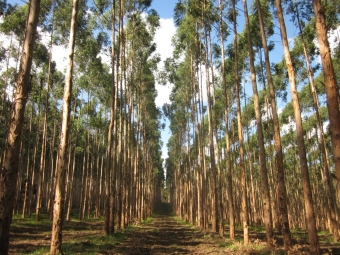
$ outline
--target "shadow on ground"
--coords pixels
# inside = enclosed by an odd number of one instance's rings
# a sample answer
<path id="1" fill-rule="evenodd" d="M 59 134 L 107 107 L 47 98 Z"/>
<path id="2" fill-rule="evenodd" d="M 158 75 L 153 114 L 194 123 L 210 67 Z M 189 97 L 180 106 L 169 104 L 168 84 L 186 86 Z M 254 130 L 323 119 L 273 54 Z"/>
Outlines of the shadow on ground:
<path id="1" fill-rule="evenodd" d="M 142 255 L 151 254 L 192 254 L 193 249 L 194 249 L 202 243 L 201 239 L 203 235 L 198 230 L 182 224 L 178 222 L 174 219 L 172 210 L 170 204 L 163 204 L 159 211 L 154 216 L 152 222 L 144 226 L 142 226 L 135 231 L 128 234 L 127 238 L 116 247 L 115 251 L 120 254 L 144 254 Z M 108 250 L 106 254 L 111 254 Z"/>

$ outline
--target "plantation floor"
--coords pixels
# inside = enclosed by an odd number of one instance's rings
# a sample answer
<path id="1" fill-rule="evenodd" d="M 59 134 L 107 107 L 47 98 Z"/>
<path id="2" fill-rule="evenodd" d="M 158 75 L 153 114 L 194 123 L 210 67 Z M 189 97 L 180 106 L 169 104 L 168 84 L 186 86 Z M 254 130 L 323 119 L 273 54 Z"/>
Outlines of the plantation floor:
<path id="1" fill-rule="evenodd" d="M 156 254 L 250 254 L 254 255 L 267 254 L 285 254 L 280 243 L 283 240 L 277 239 L 277 244 L 274 251 L 270 251 L 266 250 L 264 240 L 264 229 L 251 229 L 251 240 L 252 244 L 248 246 L 242 245 L 242 232 L 239 228 L 236 233 L 236 241 L 228 240 L 228 228 L 226 232 L 224 239 L 214 234 L 204 233 L 199 229 L 184 223 L 174 216 L 170 204 L 163 204 L 159 211 L 145 223 L 138 226 L 129 227 L 122 233 L 117 233 L 108 237 L 104 237 L 102 232 L 103 226 L 103 220 L 90 220 L 78 221 L 74 220 L 65 222 L 63 234 L 63 254 L 134 254 L 139 255 Z M 37 223 L 31 219 L 24 219 L 14 218 L 11 229 L 10 254 L 48 254 L 51 235 L 51 224 L 48 219 L 44 219 Z M 292 249 L 288 254 L 308 254 L 307 236 L 304 231 L 292 231 L 294 241 L 294 245 Z M 331 235 L 323 232 L 320 236 L 320 241 L 322 248 L 322 254 L 335 255 L 340 253 L 340 248 L 339 244 L 331 244 Z"/>

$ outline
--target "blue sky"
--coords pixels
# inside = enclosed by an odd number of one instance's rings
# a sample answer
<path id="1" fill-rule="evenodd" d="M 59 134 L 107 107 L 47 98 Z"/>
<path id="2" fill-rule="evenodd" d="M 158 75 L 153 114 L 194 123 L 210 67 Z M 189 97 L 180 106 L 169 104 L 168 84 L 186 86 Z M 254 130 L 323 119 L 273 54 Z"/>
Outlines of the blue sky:
<path id="1" fill-rule="evenodd" d="M 172 18 L 173 12 L 175 5 L 178 0 L 153 0 L 152 4 L 152 8 L 156 10 L 160 16 L 162 18 L 167 19 Z"/>

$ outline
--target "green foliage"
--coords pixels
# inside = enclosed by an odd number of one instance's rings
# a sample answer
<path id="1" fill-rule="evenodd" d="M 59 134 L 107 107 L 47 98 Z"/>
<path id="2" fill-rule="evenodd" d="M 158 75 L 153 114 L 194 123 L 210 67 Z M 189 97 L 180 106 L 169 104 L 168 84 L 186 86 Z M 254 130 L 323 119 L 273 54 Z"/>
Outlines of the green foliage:
<path id="1" fill-rule="evenodd" d="M 7 14 L 4 19 L 3 23 L 0 24 L 0 31 L 4 33 L 10 35 L 8 34 L 14 33 L 20 40 L 23 39 L 26 24 L 26 20 L 28 9 L 27 5 L 17 6 L 19 5 L 9 5 L 6 10 Z"/>

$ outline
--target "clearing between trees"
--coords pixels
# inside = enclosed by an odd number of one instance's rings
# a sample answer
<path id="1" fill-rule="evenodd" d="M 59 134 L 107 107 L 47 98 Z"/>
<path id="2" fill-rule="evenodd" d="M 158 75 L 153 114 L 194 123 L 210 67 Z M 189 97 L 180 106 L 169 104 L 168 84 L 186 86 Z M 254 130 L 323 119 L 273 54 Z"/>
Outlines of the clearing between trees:
<path id="1" fill-rule="evenodd" d="M 176 217 L 170 204 L 163 203 L 157 212 L 151 217 L 142 223 L 129 227 L 122 232 L 117 232 L 113 235 L 107 237 L 103 235 L 103 219 L 88 219 L 81 221 L 73 219 L 65 222 L 63 234 L 63 254 L 139 254 L 143 255 L 150 254 L 258 254 L 286 254 L 283 249 L 282 238 L 278 237 L 274 251 L 268 251 L 265 247 L 265 231 L 264 227 L 254 228 L 250 228 L 251 245 L 243 246 L 242 227 L 236 228 L 236 237 L 235 241 L 226 238 L 222 238 L 215 234 L 205 232 L 184 222 Z M 48 254 L 50 249 L 51 229 L 51 221 L 47 219 L 47 215 L 43 215 L 44 217 L 40 222 L 36 222 L 33 217 L 29 219 L 14 218 L 11 230 L 10 250 L 8 254 Z M 292 233 L 294 246 L 288 254 L 309 254 L 309 248 L 307 242 L 307 233 L 303 230 L 293 230 Z M 327 232 L 319 232 L 322 253 L 331 255 L 340 254 L 340 244 L 331 244 L 332 235 Z"/>

